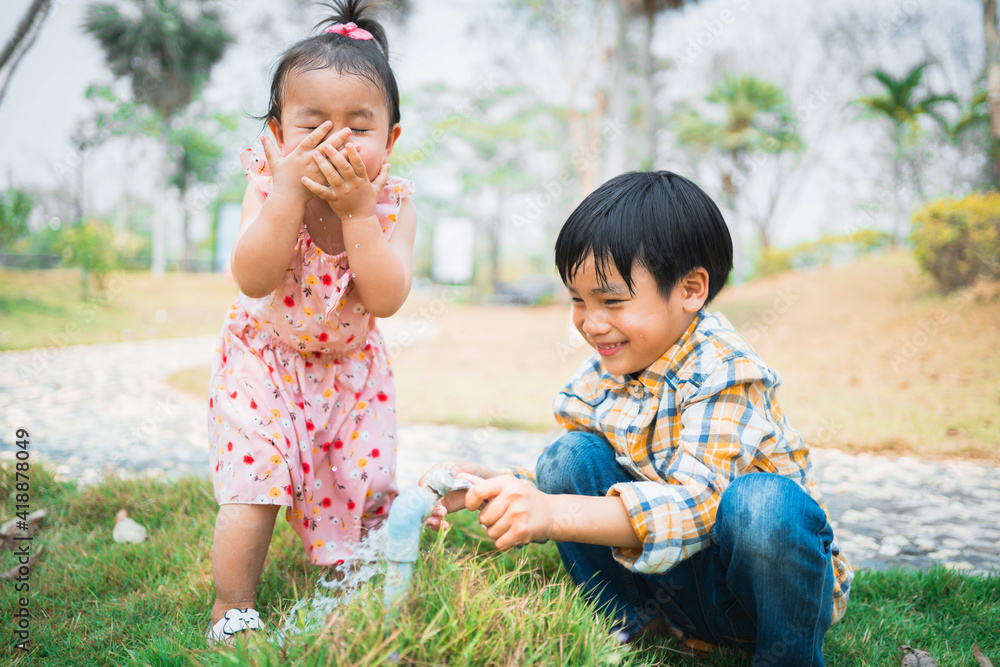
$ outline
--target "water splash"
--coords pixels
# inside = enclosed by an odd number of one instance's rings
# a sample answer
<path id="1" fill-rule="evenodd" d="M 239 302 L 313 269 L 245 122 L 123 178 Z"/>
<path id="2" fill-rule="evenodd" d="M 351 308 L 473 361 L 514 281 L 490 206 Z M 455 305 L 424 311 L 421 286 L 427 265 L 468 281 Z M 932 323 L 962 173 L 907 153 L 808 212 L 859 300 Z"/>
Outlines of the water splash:
<path id="1" fill-rule="evenodd" d="M 313 597 L 296 602 L 289 613 L 283 629 L 279 631 L 278 642 L 283 643 L 283 636 L 316 632 L 323 629 L 331 616 L 343 605 L 353 601 L 361 592 L 382 598 L 384 607 L 388 610 L 409 593 L 413 566 L 419 555 L 419 540 L 424 521 L 437 501 L 451 491 L 470 488 L 471 482 L 466 479 L 456 479 L 451 469 L 437 469 L 427 476 L 426 487 L 418 486 L 407 488 L 394 501 L 388 520 L 368 535 L 341 564 L 335 567 L 336 576 L 319 578 Z M 367 585 L 378 574 L 386 574 L 385 579 L 376 586 Z M 387 611 L 387 621 L 392 619 Z"/>
<path id="2" fill-rule="evenodd" d="M 387 529 L 384 525 L 370 532 L 366 539 L 359 543 L 352 554 L 344 559 L 343 563 L 333 568 L 335 574 L 318 578 L 312 597 L 297 601 L 293 606 L 281 631 L 284 636 L 316 632 L 325 627 L 329 617 L 344 605 L 350 603 L 360 594 L 371 595 L 374 600 L 381 600 L 382 583 L 370 588 L 367 584 L 375 577 L 385 573 L 386 543 Z"/>

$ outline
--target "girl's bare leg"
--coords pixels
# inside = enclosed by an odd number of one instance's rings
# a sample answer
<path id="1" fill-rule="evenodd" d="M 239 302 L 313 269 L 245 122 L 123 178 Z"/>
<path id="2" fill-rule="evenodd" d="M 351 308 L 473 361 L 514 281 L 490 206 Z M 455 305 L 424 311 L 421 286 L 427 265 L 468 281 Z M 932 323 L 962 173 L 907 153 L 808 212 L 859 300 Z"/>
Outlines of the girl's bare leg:
<path id="1" fill-rule="evenodd" d="M 212 622 L 213 626 L 229 609 L 254 607 L 256 591 L 274 528 L 279 505 L 228 504 L 220 506 L 216 521 L 212 552 L 213 579 L 216 591 L 216 599 L 212 609 Z"/>

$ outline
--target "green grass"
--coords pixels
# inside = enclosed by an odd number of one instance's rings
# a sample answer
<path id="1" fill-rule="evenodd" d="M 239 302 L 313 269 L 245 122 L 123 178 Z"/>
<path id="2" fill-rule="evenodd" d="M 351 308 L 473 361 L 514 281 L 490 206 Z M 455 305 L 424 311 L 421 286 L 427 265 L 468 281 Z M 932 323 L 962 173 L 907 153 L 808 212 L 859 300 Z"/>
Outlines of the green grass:
<path id="1" fill-rule="evenodd" d="M 219 332 L 224 314 L 238 292 L 232 280 L 216 274 L 169 274 L 162 279 L 153 278 L 149 272 L 117 271 L 105 278 L 105 290 L 84 301 L 81 293 L 79 272 L 75 270 L 27 271 L 0 269 L 0 350 L 14 350 L 41 347 L 87 344 L 196 335 L 210 335 Z"/>
<path id="2" fill-rule="evenodd" d="M 375 580 L 371 587 L 329 619 L 324 631 L 290 637 L 281 648 L 259 635 L 234 651 L 207 649 L 203 639 L 212 597 L 210 550 L 216 506 L 207 480 L 190 478 L 175 483 L 147 480 L 114 480 L 80 490 L 73 484 L 57 482 L 41 465 L 31 466 L 31 509 L 47 508 L 51 514 L 31 548 L 45 550 L 30 575 L 31 651 L 25 655 L 10 648 L 17 642 L 11 620 L 18 597 L 9 581 L 0 585 L 0 662 L 18 665 L 380 665 L 395 651 L 403 665 L 663 665 L 716 667 L 750 665 L 749 656 L 723 651 L 706 658 L 687 657 L 672 638 L 623 647 L 609 637 L 609 628 L 577 594 L 562 569 L 553 545 L 534 545 L 512 553 L 494 552 L 472 516 L 461 512 L 447 537 L 426 532 L 410 598 L 400 609 L 396 625 L 386 625 Z M 1000 586 L 997 578 L 981 578 L 938 569 L 929 572 L 895 571 L 858 573 L 847 618 L 827 635 L 826 655 L 828 665 L 898 665 L 900 643 L 931 651 L 942 665 L 973 664 L 970 651 L 975 641 L 993 661 L 1000 659 Z M 281 627 L 295 600 L 312 595 L 320 570 L 308 566 L 294 533 L 279 520 L 258 595 L 258 608 L 270 626 Z M 151 539 L 140 545 L 115 544 L 111 537 L 115 513 L 123 507 L 149 530 Z M 0 489 L 8 514 L 14 506 L 13 468 L 7 463 L 0 471 Z M 0 557 L 3 570 L 14 566 L 10 553 Z"/>

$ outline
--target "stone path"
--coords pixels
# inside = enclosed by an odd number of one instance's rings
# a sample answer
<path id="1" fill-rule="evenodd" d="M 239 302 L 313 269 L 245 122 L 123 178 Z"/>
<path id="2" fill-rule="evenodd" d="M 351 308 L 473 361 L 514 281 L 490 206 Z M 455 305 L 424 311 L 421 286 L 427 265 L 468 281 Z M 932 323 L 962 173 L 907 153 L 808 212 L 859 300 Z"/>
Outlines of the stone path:
<path id="1" fill-rule="evenodd" d="M 215 345 L 214 336 L 0 353 L 0 456 L 12 457 L 16 429 L 29 429 L 31 451 L 65 477 L 86 483 L 99 480 L 107 466 L 128 474 L 162 475 L 171 478 L 190 474 L 207 475 L 205 403 L 166 386 L 165 378 L 175 371 L 208 363 Z M 817 474 L 841 547 L 856 567 L 876 569 L 897 565 L 925 568 L 937 563 L 956 569 L 978 572 L 1000 571 L 1000 469 L 961 461 L 941 463 L 908 457 L 856 456 L 829 448 L 812 450 Z M 401 488 L 412 485 L 431 464 L 453 458 L 471 459 L 497 468 L 513 465 L 531 466 L 552 435 L 484 429 L 423 425 L 400 427 L 398 475 Z M 397 332 L 385 331 L 390 341 Z"/>

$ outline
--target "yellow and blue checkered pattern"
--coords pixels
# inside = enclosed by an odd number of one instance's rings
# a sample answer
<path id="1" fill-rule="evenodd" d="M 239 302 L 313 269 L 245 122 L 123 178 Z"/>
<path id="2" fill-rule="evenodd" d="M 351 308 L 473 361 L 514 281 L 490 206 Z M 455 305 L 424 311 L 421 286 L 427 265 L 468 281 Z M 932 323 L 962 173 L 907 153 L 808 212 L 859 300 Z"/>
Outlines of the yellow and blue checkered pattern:
<path id="1" fill-rule="evenodd" d="M 638 481 L 613 485 L 607 495 L 622 497 L 635 531 L 643 542 L 641 550 L 615 549 L 616 560 L 638 573 L 662 573 L 708 545 L 722 493 L 738 475 L 762 471 L 780 474 L 796 481 L 826 510 L 812 472 L 808 447 L 784 417 L 777 394 L 782 378 L 765 364 L 723 315 L 701 310 L 684 335 L 651 366 L 635 376 L 613 377 L 602 368 L 599 355 L 592 355 L 554 400 L 555 417 L 566 429 L 599 433 L 615 447 L 618 462 Z M 853 571 L 835 546 L 832 561 L 835 578 L 833 621 L 841 620 L 846 610 Z M 533 473 L 520 468 L 514 474 L 533 481 Z"/>

